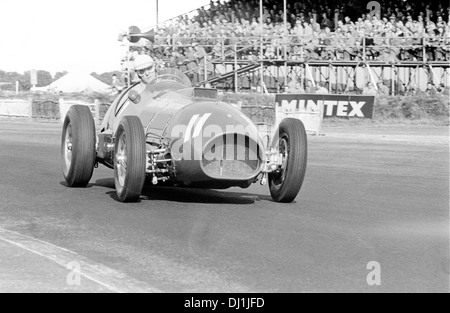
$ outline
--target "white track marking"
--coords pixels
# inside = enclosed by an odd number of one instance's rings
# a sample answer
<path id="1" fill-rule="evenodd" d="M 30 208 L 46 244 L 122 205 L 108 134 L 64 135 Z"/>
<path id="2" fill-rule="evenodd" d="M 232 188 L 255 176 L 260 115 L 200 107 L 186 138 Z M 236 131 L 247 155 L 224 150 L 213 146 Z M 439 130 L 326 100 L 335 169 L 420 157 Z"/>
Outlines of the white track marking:
<path id="1" fill-rule="evenodd" d="M 79 262 L 81 271 L 80 275 L 106 288 L 111 291 L 119 293 L 152 293 L 163 292 L 155 288 L 151 287 L 140 281 L 134 279 L 122 273 L 90 260 L 74 252 L 34 238 L 11 231 L 0 228 L 0 240 L 4 241 L 45 258 L 46 258 L 67 269 L 67 265 L 71 262 Z"/>

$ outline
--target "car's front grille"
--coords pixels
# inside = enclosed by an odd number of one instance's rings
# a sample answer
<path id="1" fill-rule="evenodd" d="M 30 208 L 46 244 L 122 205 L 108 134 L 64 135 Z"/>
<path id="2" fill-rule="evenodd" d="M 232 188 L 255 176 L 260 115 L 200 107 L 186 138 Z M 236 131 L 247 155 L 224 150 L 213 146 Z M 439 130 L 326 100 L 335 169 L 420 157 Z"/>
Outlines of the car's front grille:
<path id="1" fill-rule="evenodd" d="M 234 178 L 244 178 L 252 176 L 259 170 L 261 162 L 261 150 L 255 141 L 246 136 L 234 134 L 227 134 L 216 138 L 208 144 L 204 151 L 202 163 L 206 174 L 213 177 Z"/>

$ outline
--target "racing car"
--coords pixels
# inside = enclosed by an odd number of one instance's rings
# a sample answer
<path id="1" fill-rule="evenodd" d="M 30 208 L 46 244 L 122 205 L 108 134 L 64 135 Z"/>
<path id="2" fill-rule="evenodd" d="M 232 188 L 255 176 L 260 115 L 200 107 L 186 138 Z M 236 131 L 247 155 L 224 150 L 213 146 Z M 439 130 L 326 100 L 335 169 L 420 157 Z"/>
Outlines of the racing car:
<path id="1" fill-rule="evenodd" d="M 255 124 L 234 105 L 218 100 L 218 89 L 193 87 L 189 79 L 180 70 L 166 69 L 158 72 L 156 78 L 147 85 L 143 92 L 137 94 L 132 85 L 121 92 L 111 104 L 97 132 L 93 116 L 88 106 L 72 105 L 63 122 L 61 146 L 62 168 L 67 187 L 86 187 L 92 177 L 94 169 L 100 164 L 114 170 L 115 187 L 118 199 L 122 202 L 139 202 L 144 184 L 155 185 L 160 184 L 181 187 L 220 189 L 235 187 L 247 188 L 254 183 L 268 184 L 272 199 L 277 202 L 292 202 L 300 191 L 305 175 L 307 160 L 307 135 L 303 124 L 299 119 L 285 118 L 269 136 L 262 136 Z"/>

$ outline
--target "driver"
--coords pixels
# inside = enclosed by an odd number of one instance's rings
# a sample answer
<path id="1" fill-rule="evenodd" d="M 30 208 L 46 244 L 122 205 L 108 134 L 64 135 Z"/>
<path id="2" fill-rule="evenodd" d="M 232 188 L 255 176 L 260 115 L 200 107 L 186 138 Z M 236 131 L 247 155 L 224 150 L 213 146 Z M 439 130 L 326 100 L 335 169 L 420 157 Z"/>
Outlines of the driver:
<path id="1" fill-rule="evenodd" d="M 141 54 L 136 57 L 134 61 L 134 68 L 135 72 L 139 78 L 140 82 L 134 86 L 132 90 L 136 90 L 139 94 L 143 92 L 147 84 L 156 77 L 156 73 L 155 69 L 156 65 L 153 59 L 149 55 L 145 54 Z"/>

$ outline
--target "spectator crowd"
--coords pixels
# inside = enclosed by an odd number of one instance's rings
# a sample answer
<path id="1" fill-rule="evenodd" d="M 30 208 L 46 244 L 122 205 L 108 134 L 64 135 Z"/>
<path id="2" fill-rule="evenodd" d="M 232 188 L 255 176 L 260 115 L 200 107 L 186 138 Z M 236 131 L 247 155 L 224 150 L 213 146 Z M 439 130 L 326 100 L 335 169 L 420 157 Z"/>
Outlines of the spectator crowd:
<path id="1" fill-rule="evenodd" d="M 283 1 L 271 0 L 263 0 L 263 13 L 260 17 L 260 0 L 211 0 L 208 6 L 199 8 L 193 16 L 183 15 L 159 25 L 156 31 L 155 43 L 148 42 L 137 47 L 132 47 L 133 55 L 147 53 L 160 62 L 160 66 L 178 67 L 189 74 L 193 80 L 197 80 L 212 73 L 212 60 L 234 60 L 236 46 L 238 59 L 257 60 L 262 52 L 264 59 L 313 60 L 328 60 L 349 61 L 376 60 L 388 62 L 409 61 L 450 61 L 450 27 L 448 20 L 450 13 L 449 2 L 445 0 L 427 1 L 379 0 L 380 10 L 379 14 L 372 14 L 366 7 L 368 1 L 351 0 L 341 1 L 310 0 L 302 1 L 287 0 L 286 13 L 286 22 L 284 17 Z"/>

